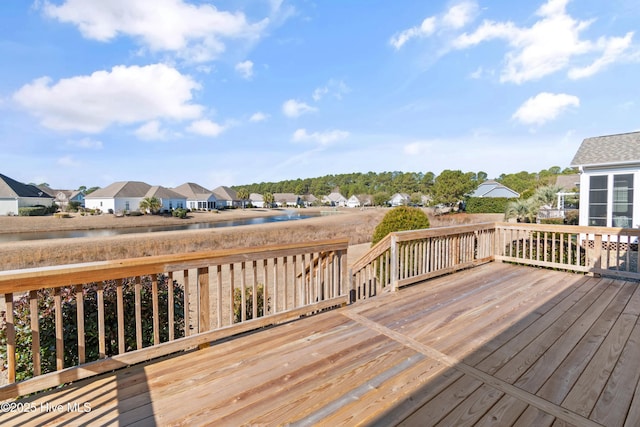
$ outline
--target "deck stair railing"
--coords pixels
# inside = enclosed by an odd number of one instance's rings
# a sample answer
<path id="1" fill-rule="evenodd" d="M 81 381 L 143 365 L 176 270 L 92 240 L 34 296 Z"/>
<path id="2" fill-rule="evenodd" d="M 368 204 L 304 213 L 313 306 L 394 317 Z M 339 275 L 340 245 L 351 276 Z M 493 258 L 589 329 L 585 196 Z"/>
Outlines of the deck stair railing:
<path id="1" fill-rule="evenodd" d="M 352 289 L 352 300 L 356 301 L 372 297 L 386 290 L 393 290 L 434 277 L 488 262 L 493 261 L 495 223 L 480 224 L 446 227 L 390 233 L 351 267 Z"/>
<path id="2" fill-rule="evenodd" d="M 0 272 L 0 295 L 6 307 L 0 337 L 0 357 L 4 366 L 5 384 L 0 386 L 0 401 L 35 392 L 172 353 L 207 345 L 212 341 L 342 305 L 348 303 L 347 238 L 308 243 L 277 245 L 239 249 L 157 256 Z M 23 367 L 28 365 L 31 371 L 26 379 Z"/>

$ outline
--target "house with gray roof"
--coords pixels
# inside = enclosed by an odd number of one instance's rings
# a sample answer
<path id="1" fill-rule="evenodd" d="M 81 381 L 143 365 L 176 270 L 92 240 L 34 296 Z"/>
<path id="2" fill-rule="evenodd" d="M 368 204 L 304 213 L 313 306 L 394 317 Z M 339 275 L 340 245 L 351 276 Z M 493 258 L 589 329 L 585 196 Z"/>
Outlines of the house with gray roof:
<path id="1" fill-rule="evenodd" d="M 476 189 L 469 197 L 484 198 L 519 198 L 521 194 L 497 182 L 492 180 L 488 180 L 480 184 Z"/>
<path id="2" fill-rule="evenodd" d="M 274 199 L 275 204 L 279 207 L 295 207 L 303 205 L 303 202 L 300 196 L 296 195 L 292 193 L 273 193 Z"/>
<path id="3" fill-rule="evenodd" d="M 335 190 L 328 195 L 322 198 L 322 203 L 331 206 L 342 207 L 346 206 L 348 200 L 342 194 Z"/>
<path id="4" fill-rule="evenodd" d="M 4 175 L 0 174 L 0 215 L 18 215 L 19 208 L 40 205 L 50 207 L 54 202 L 53 196 L 33 185 L 24 184 Z"/>
<path id="5" fill-rule="evenodd" d="M 572 161 L 570 166 L 578 167 L 580 172 L 580 225 L 632 228 L 640 227 L 640 191 L 634 189 L 640 182 L 640 132 L 628 133 L 587 138 L 582 142 Z"/>
<path id="6" fill-rule="evenodd" d="M 352 195 L 348 200 L 346 206 L 350 208 L 364 207 L 373 205 L 373 199 L 371 195 L 362 194 L 360 195 Z"/>
<path id="7" fill-rule="evenodd" d="M 216 199 L 216 208 L 220 209 L 234 207 L 242 207 L 242 202 L 237 196 L 237 192 L 234 190 L 226 186 L 220 186 L 212 190 L 212 192 Z"/>
<path id="8" fill-rule="evenodd" d="M 54 197 L 54 203 L 58 206 L 63 210 L 64 210 L 73 202 L 77 203 L 84 208 L 84 192 L 77 190 L 56 190 L 44 185 L 39 185 L 38 188 L 39 188 L 48 194 Z"/>
<path id="9" fill-rule="evenodd" d="M 264 208 L 265 206 L 264 197 L 262 194 L 254 193 L 250 193 L 249 198 L 249 202 L 253 207 L 258 208 Z"/>
<path id="10" fill-rule="evenodd" d="M 187 182 L 173 189 L 176 192 L 186 197 L 186 208 L 193 210 L 211 210 L 215 209 L 217 199 L 213 193 L 213 192 L 198 184 Z"/>
<path id="11" fill-rule="evenodd" d="M 85 196 L 85 206 L 89 209 L 98 209 L 104 212 L 111 212 L 115 213 L 139 210 L 140 202 L 146 198 L 156 197 L 161 203 L 160 211 L 169 211 L 176 208 L 184 208 L 186 205 L 186 197 L 172 190 L 159 186 L 152 186 L 144 182 L 134 181 L 120 181 L 112 184 L 106 187 L 95 191 Z"/>

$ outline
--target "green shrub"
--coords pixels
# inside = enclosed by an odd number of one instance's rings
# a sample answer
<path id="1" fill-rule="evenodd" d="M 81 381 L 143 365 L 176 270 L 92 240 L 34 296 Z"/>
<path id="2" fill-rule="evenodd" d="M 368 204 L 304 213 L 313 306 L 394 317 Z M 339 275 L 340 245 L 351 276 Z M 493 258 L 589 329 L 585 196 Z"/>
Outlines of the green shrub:
<path id="1" fill-rule="evenodd" d="M 175 217 L 183 219 L 187 217 L 187 210 L 183 208 L 178 208 L 173 210 L 172 215 Z"/>
<path id="2" fill-rule="evenodd" d="M 392 209 L 385 215 L 380 223 L 375 228 L 372 239 L 372 246 L 377 243 L 390 233 L 398 231 L 422 229 L 429 228 L 430 225 L 428 217 L 421 209 L 404 206 L 400 206 Z"/>
<path id="3" fill-rule="evenodd" d="M 466 205 L 466 212 L 474 214 L 477 213 L 504 213 L 506 210 L 509 202 L 516 199 L 502 198 L 496 198 L 488 197 L 486 198 L 472 197 L 467 200 Z"/>
<path id="4" fill-rule="evenodd" d="M 579 223 L 579 211 L 577 210 L 569 210 L 565 211 L 565 221 L 564 219 L 565 224 L 570 225 L 578 225 Z"/>
<path id="5" fill-rule="evenodd" d="M 543 224 L 563 225 L 565 224 L 565 222 L 563 218 L 542 218 L 544 219 L 540 219 L 540 223 Z"/>
<path id="6" fill-rule="evenodd" d="M 20 207 L 18 211 L 18 215 L 21 216 L 43 216 L 47 214 L 48 213 L 48 209 L 46 207 L 42 206 L 34 206 L 32 207 Z"/>
<path id="7" fill-rule="evenodd" d="M 242 292 L 241 288 L 236 288 L 234 291 L 234 302 L 233 306 L 234 316 L 234 323 L 238 323 L 242 321 Z M 245 288 L 245 319 L 248 320 L 253 318 L 253 287 L 250 286 Z M 261 317 L 264 316 L 264 287 L 261 283 L 256 286 L 257 292 L 257 317 Z M 270 297 L 267 301 L 267 311 L 270 311 Z"/>
<path id="8" fill-rule="evenodd" d="M 52 290 L 47 289 L 38 291 L 38 304 L 40 335 L 40 348 L 42 373 L 52 372 L 56 370 L 55 308 Z M 16 379 L 20 381 L 33 376 L 29 299 L 25 296 L 14 302 L 14 319 L 16 338 Z M 77 318 L 77 304 L 73 288 L 68 287 L 61 290 L 62 305 L 64 353 L 64 367 L 74 366 L 78 364 Z M 99 359 L 97 316 L 97 288 L 94 284 L 84 288 L 84 299 L 85 357 L 87 362 Z M 105 349 L 107 357 L 118 353 L 118 344 L 116 282 L 109 281 L 104 284 Z M 123 285 L 123 293 L 125 328 L 125 351 L 136 349 L 135 300 L 135 285 L 133 280 L 124 280 Z M 150 276 L 144 276 L 141 285 L 142 335 L 143 347 L 151 346 L 153 342 L 152 282 Z M 158 275 L 158 287 L 160 338 L 161 342 L 168 341 L 168 276 Z M 184 337 L 184 301 L 183 288 L 174 280 L 174 338 Z M 3 311 L 0 321 L 0 357 L 6 365 L 6 313 Z"/>

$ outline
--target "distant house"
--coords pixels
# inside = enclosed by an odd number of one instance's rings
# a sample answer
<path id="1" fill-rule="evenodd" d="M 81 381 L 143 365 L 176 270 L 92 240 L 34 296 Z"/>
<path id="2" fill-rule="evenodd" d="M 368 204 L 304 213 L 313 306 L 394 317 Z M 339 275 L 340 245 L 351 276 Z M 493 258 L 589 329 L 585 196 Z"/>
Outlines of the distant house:
<path id="1" fill-rule="evenodd" d="M 570 165 L 580 169 L 580 214 L 579 225 L 636 228 L 640 226 L 640 191 L 635 189 L 640 183 L 640 132 L 586 138 L 581 144 Z"/>
<path id="2" fill-rule="evenodd" d="M 322 203 L 326 205 L 338 207 L 342 207 L 346 206 L 347 202 L 347 200 L 343 195 L 338 192 L 335 191 L 324 197 L 322 199 Z"/>
<path id="3" fill-rule="evenodd" d="M 497 182 L 492 180 L 488 180 L 480 184 L 476 189 L 469 197 L 484 198 L 490 197 L 493 198 L 519 198 L 521 194 Z"/>
<path id="4" fill-rule="evenodd" d="M 580 184 L 580 174 L 572 174 L 568 175 L 557 175 L 555 185 L 561 188 L 563 192 L 577 192 L 579 188 Z"/>
<path id="5" fill-rule="evenodd" d="M 89 209 L 98 209 L 104 212 L 111 212 L 115 213 L 120 212 L 135 211 L 139 210 L 140 203 L 143 199 L 154 197 L 160 200 L 161 204 L 160 211 L 169 211 L 173 209 L 185 207 L 187 198 L 183 195 L 167 188 L 160 186 L 152 186 L 144 182 L 134 181 L 123 181 L 116 182 L 104 188 L 95 191 L 85 196 L 85 206 Z"/>
<path id="6" fill-rule="evenodd" d="M 309 207 L 317 204 L 320 201 L 312 194 L 305 194 L 307 195 L 302 195 L 301 197 L 303 204 L 305 207 Z"/>
<path id="7" fill-rule="evenodd" d="M 263 195 L 256 193 L 251 193 L 249 196 L 249 202 L 253 207 L 260 208 L 264 208 L 265 204 Z"/>
<path id="8" fill-rule="evenodd" d="M 236 191 L 226 186 L 220 186 L 212 190 L 212 191 L 216 199 L 216 207 L 221 209 L 225 208 L 238 207 L 242 207 L 242 200 L 238 199 Z"/>
<path id="9" fill-rule="evenodd" d="M 352 208 L 371 206 L 373 204 L 372 199 L 373 201 L 372 196 L 368 195 L 352 195 L 347 201 L 347 202 L 346 206 Z"/>
<path id="10" fill-rule="evenodd" d="M 173 189 L 176 192 L 186 197 L 186 208 L 193 210 L 211 210 L 215 209 L 216 202 L 216 198 L 213 193 L 213 192 L 198 184 L 187 182 Z"/>
<path id="11" fill-rule="evenodd" d="M 83 192 L 78 190 L 55 190 L 48 187 L 40 185 L 41 186 L 37 186 L 46 193 L 54 197 L 54 202 L 60 209 L 65 210 L 69 206 L 71 202 L 75 202 L 79 204 L 79 206 L 84 207 L 84 198 L 85 196 Z"/>
<path id="12" fill-rule="evenodd" d="M 392 207 L 407 205 L 410 203 L 410 197 L 408 194 L 404 193 L 395 193 L 388 202 Z"/>
<path id="13" fill-rule="evenodd" d="M 40 205 L 49 207 L 54 204 L 54 199 L 52 195 L 48 194 L 34 185 L 24 184 L 4 175 L 0 174 L 0 215 L 17 215 L 19 212 L 19 208 Z"/>
<path id="14" fill-rule="evenodd" d="M 273 193 L 274 199 L 275 204 L 279 207 L 293 207 L 302 206 L 303 203 L 301 197 L 292 193 Z"/>

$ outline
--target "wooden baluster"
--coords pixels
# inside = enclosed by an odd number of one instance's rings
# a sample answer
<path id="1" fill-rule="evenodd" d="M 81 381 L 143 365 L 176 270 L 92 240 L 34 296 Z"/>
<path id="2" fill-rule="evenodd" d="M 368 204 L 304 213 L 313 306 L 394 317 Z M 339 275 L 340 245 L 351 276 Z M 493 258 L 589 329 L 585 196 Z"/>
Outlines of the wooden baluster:
<path id="1" fill-rule="evenodd" d="M 105 340 L 106 342 L 105 329 L 105 321 L 104 292 L 104 282 L 97 282 L 97 294 L 98 322 L 98 334 L 99 354 L 99 358 L 102 359 L 106 357 L 106 347 Z"/>
<path id="2" fill-rule="evenodd" d="M 135 313 L 136 335 L 136 349 L 143 349 L 143 342 L 142 319 L 142 313 L 141 290 L 142 287 L 141 282 L 141 277 L 137 276 L 135 279 L 134 291 L 135 297 Z"/>
<path id="3" fill-rule="evenodd" d="M 293 308 L 296 308 L 300 306 L 299 296 L 300 292 L 298 283 L 297 279 L 298 273 L 297 275 L 298 261 L 296 255 L 293 255 L 292 259 L 293 269 L 292 275 L 293 279 L 293 295 L 292 299 L 293 303 Z"/>
<path id="4" fill-rule="evenodd" d="M 253 311 L 253 317 L 254 319 L 258 318 L 258 290 L 257 267 L 257 261 L 253 259 L 252 264 L 252 273 L 253 279 L 252 283 L 253 295 L 252 307 Z"/>
<path id="5" fill-rule="evenodd" d="M 191 329 L 190 306 L 190 297 L 189 274 L 189 270 L 185 269 L 183 272 L 183 307 L 184 311 L 183 315 L 184 319 L 184 336 L 186 337 L 191 335 Z"/>
<path id="6" fill-rule="evenodd" d="M 118 346 L 118 353 L 121 354 L 125 353 L 126 349 L 125 338 L 124 313 L 123 288 L 123 279 L 116 279 L 116 295 L 117 303 L 116 301 L 117 315 L 117 324 Z"/>
<path id="7" fill-rule="evenodd" d="M 158 274 L 151 274 L 152 286 L 152 311 L 153 333 L 153 341 L 154 345 L 160 344 L 160 336 L 159 313 L 159 306 L 158 283 Z"/>
<path id="8" fill-rule="evenodd" d="M 169 272 L 167 276 L 168 309 L 168 340 L 171 341 L 175 340 L 174 333 L 174 323 L 175 315 L 174 308 L 175 310 L 174 291 L 174 285 L 173 272 Z"/>
<path id="9" fill-rule="evenodd" d="M 222 266 L 217 264 L 216 269 L 216 288 L 217 310 L 217 327 L 220 328 L 223 326 L 223 318 L 222 314 L 223 310 L 223 293 L 222 270 Z"/>
<path id="10" fill-rule="evenodd" d="M 78 363 L 81 364 L 85 363 L 86 359 L 85 329 L 84 306 L 84 299 L 83 286 L 78 284 L 75 288 L 76 307 L 77 329 L 78 353 Z"/>
<path id="11" fill-rule="evenodd" d="M 247 320 L 246 315 L 246 274 L 245 263 L 244 260 L 241 264 L 241 301 L 240 308 L 241 312 L 240 321 L 243 322 Z"/>
<path id="12" fill-rule="evenodd" d="M 29 291 L 30 307 L 30 325 L 32 337 L 32 356 L 34 375 L 35 376 L 41 375 L 40 341 L 39 326 L 38 306 L 37 291 Z"/>
<path id="13" fill-rule="evenodd" d="M 229 292 L 230 298 L 229 306 L 230 316 L 230 324 L 232 325 L 234 322 L 234 313 L 235 308 L 234 304 L 235 298 L 235 290 L 234 286 L 235 278 L 234 269 L 234 265 L 232 262 L 229 266 L 229 272 L 230 294 Z"/>
<path id="14" fill-rule="evenodd" d="M 262 274 L 264 283 L 263 292 L 263 303 L 264 305 L 263 310 L 264 316 L 268 315 L 269 307 L 269 302 L 268 304 L 269 299 L 268 284 L 268 263 L 267 259 L 263 259 L 263 270 Z"/>
<path id="15" fill-rule="evenodd" d="M 56 370 L 60 370 L 64 369 L 64 344 L 63 331 L 64 327 L 63 322 L 61 288 L 55 288 L 54 291 L 55 327 L 56 349 Z"/>
<path id="16" fill-rule="evenodd" d="M 273 305 L 273 312 L 274 314 L 278 312 L 278 295 L 279 293 L 278 288 L 279 280 L 278 282 L 277 268 L 278 262 L 277 258 L 273 258 L 273 279 L 274 287 L 273 300 L 274 298 Z"/>
<path id="17" fill-rule="evenodd" d="M 289 286 L 288 267 L 288 257 L 284 256 L 282 259 L 282 272 L 283 278 L 282 276 L 283 288 L 283 310 L 286 311 L 288 307 L 288 298 L 289 294 L 288 290 Z"/>
<path id="18" fill-rule="evenodd" d="M 16 339 L 14 317 L 14 310 L 13 293 L 8 293 L 4 295 L 6 308 L 6 327 L 7 349 L 7 367 L 8 373 L 7 378 L 9 383 L 14 383 L 16 380 Z"/>
<path id="19" fill-rule="evenodd" d="M 204 332 L 210 330 L 210 312 L 209 289 L 209 271 L 208 267 L 202 267 L 197 269 L 197 282 L 199 290 L 199 325 L 200 329 L 199 332 Z"/>

